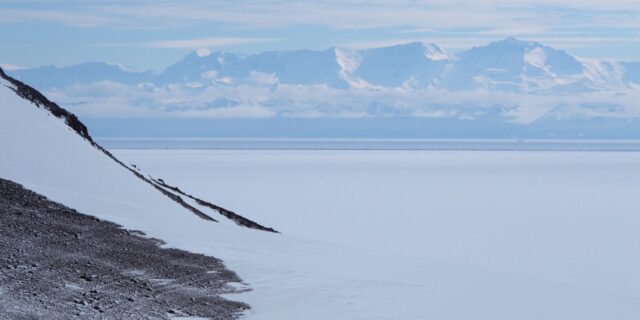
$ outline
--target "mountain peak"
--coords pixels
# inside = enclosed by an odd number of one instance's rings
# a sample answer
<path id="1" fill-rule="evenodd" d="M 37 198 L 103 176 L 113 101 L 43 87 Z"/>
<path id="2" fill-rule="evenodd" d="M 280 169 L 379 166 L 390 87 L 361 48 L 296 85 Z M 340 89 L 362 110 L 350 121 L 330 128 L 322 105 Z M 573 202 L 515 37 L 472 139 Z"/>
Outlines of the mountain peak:
<path id="1" fill-rule="evenodd" d="M 515 43 L 524 42 L 524 41 L 512 36 L 511 36 L 509 37 L 508 37 L 501 41 L 503 41 L 509 43 Z"/>
<path id="2" fill-rule="evenodd" d="M 380 50 L 392 48 L 396 48 L 400 49 L 401 48 L 409 50 L 422 50 L 437 53 L 446 53 L 443 49 L 436 44 L 431 42 L 413 41 L 414 42 L 409 42 L 390 46 L 377 48 L 365 49 L 366 50 Z"/>
<path id="3" fill-rule="evenodd" d="M 542 45 L 538 44 L 539 43 L 523 40 L 522 40 L 512 36 L 513 37 L 508 37 L 502 40 L 495 41 L 490 43 L 488 46 L 500 46 L 519 47 L 540 46 Z"/>
<path id="4" fill-rule="evenodd" d="M 415 41 L 406 43 L 402 44 L 399 44 L 395 46 L 404 47 L 414 47 L 416 48 L 423 47 L 424 43 L 425 42 L 418 41 Z"/>
<path id="5" fill-rule="evenodd" d="M 205 48 L 200 48 L 195 51 L 196 56 L 201 57 L 206 57 L 210 55 L 211 53 L 211 51 Z"/>

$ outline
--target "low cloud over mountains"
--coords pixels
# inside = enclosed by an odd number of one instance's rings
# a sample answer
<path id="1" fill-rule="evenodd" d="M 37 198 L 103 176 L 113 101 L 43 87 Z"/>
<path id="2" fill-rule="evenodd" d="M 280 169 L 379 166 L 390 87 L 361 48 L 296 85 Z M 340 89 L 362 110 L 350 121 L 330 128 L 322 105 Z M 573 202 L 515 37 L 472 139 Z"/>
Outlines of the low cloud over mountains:
<path id="1" fill-rule="evenodd" d="M 197 50 L 160 73 L 131 71 L 120 66 L 94 62 L 65 67 L 44 67 L 10 71 L 14 76 L 33 85 L 84 118 L 168 118 L 255 118 L 292 117 L 306 118 L 417 117 L 465 119 L 490 119 L 507 123 L 528 124 L 545 119 L 631 119 L 637 117 L 640 107 L 635 103 L 640 97 L 640 62 L 582 59 L 542 44 L 509 38 L 455 54 L 449 54 L 435 44 L 413 43 L 373 49 L 354 50 L 335 48 L 319 51 L 306 50 L 262 53 L 250 55 Z"/>

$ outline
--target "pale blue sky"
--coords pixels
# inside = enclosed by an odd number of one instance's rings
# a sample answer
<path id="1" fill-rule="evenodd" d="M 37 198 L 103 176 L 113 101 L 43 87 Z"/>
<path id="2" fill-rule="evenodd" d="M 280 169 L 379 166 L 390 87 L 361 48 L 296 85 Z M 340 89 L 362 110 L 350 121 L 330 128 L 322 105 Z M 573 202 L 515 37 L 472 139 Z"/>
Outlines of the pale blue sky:
<path id="1" fill-rule="evenodd" d="M 332 46 L 357 47 L 373 47 L 415 41 L 433 42 L 452 52 L 511 36 L 544 43 L 582 57 L 590 57 L 640 60 L 640 2 L 636 0 L 517 0 L 435 1 L 390 0 L 302 1 L 257 0 L 233 1 L 142 0 L 114 1 L 86 0 L 54 1 L 0 0 L 0 64 L 26 67 L 44 65 L 66 65 L 88 61 L 105 61 L 142 69 L 160 70 L 176 61 L 189 52 L 199 48 L 249 53 L 268 50 L 309 49 L 325 49 Z"/>

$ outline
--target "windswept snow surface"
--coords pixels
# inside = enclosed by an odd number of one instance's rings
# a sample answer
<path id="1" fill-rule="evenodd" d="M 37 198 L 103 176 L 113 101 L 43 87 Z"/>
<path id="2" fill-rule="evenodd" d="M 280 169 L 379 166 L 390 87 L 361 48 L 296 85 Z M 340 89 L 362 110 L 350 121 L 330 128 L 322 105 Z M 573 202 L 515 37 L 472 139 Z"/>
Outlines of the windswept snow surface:
<path id="1" fill-rule="evenodd" d="M 277 227 L 283 235 L 261 237 L 257 243 L 235 234 L 212 234 L 211 242 L 197 241 L 195 249 L 219 256 L 254 290 L 239 296 L 253 307 L 248 319 L 637 319 L 640 315 L 640 222 L 637 186 L 640 181 L 640 152 L 449 151 L 169 150 L 114 150 L 116 156 L 199 196 L 247 214 L 263 223 Z M 182 244 L 194 248 L 190 235 L 183 235 Z"/>

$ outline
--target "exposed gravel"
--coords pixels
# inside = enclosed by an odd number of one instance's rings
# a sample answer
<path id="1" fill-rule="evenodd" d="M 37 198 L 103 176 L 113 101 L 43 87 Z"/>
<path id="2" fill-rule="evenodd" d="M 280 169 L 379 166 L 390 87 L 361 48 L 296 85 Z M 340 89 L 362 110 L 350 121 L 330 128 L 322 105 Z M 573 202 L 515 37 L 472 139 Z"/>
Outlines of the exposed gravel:
<path id="1" fill-rule="evenodd" d="M 219 294 L 236 292 L 228 283 L 241 281 L 236 274 L 226 269 L 219 259 L 174 249 L 159 248 L 160 241 L 143 237 L 140 233 L 123 230 L 117 225 L 88 216 L 51 201 L 12 182 L 0 178 L 0 319 L 162 319 L 184 316 L 201 317 L 215 319 L 237 319 L 249 305 L 224 299 Z"/>

